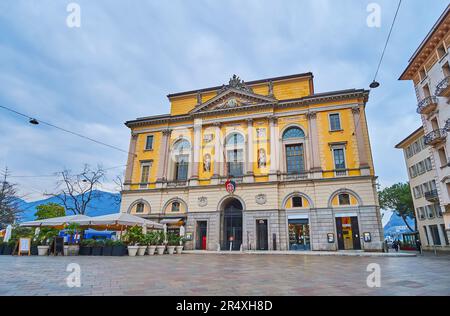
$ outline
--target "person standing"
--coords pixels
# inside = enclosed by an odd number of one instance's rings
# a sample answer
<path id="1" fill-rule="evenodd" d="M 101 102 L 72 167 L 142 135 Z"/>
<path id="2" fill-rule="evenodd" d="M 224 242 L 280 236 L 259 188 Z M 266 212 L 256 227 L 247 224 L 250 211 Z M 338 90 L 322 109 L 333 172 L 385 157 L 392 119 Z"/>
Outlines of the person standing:
<path id="1" fill-rule="evenodd" d="M 416 247 L 419 253 L 422 254 L 422 248 L 421 241 L 418 239 L 416 239 Z"/>

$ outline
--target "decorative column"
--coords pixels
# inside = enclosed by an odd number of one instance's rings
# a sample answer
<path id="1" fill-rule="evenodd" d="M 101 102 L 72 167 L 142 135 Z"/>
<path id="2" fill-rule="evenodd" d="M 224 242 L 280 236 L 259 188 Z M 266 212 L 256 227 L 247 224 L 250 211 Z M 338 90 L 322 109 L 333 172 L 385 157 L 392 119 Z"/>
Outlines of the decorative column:
<path id="1" fill-rule="evenodd" d="M 161 141 L 160 148 L 158 163 L 157 176 L 156 187 L 160 188 L 167 179 L 167 173 L 169 158 L 169 143 L 171 133 L 171 129 L 164 129 L 166 130 L 162 130 L 162 137 Z"/>
<path id="2" fill-rule="evenodd" d="M 131 133 L 131 137 L 130 142 L 128 157 L 124 183 L 124 189 L 126 190 L 130 189 L 130 186 L 132 182 L 132 177 L 134 166 L 136 154 L 135 154 L 138 135 L 136 134 Z"/>
<path id="3" fill-rule="evenodd" d="M 220 122 L 218 123 L 214 123 L 213 126 L 215 127 L 214 142 L 214 148 L 213 175 L 211 179 L 211 183 L 214 184 L 219 184 L 219 179 L 221 175 L 221 169 L 222 165 L 221 163 L 223 159 L 222 157 L 221 144 L 221 124 Z"/>
<path id="4" fill-rule="evenodd" d="M 317 112 L 308 112 L 307 117 L 309 121 L 308 128 L 309 126 L 309 138 L 311 154 L 311 170 L 313 178 L 322 178 L 322 169 L 321 165 L 320 156 L 319 135 L 317 125 Z"/>
<path id="5" fill-rule="evenodd" d="M 193 160 L 191 164 L 192 172 L 192 174 L 189 185 L 194 186 L 198 185 L 199 173 L 199 169 L 200 155 L 202 147 L 201 135 L 202 129 L 202 120 L 200 119 L 195 119 L 194 121 L 194 125 L 193 154 Z"/>
<path id="6" fill-rule="evenodd" d="M 270 118 L 269 116 L 270 136 L 270 162 L 269 177 L 269 181 L 275 181 L 279 178 L 277 176 L 278 170 L 278 161 L 277 144 L 276 146 L 277 140 L 276 132 L 277 124 L 277 118 L 273 116 L 271 116 Z"/>
<path id="7" fill-rule="evenodd" d="M 355 131 L 354 129 L 354 134 L 356 138 L 359 160 L 360 164 L 359 166 L 361 175 L 370 175 L 370 167 L 368 161 L 368 157 L 364 139 L 363 128 L 363 123 L 360 121 L 361 119 L 360 107 L 353 107 L 352 109 Z"/>

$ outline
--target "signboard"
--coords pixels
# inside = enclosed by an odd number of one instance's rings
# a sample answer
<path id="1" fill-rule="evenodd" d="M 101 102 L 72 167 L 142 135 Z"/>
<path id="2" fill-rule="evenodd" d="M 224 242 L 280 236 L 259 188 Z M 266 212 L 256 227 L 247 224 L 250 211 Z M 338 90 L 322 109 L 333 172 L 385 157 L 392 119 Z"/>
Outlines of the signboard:
<path id="1" fill-rule="evenodd" d="M 19 241 L 18 255 L 20 256 L 21 255 L 24 253 L 29 256 L 31 252 L 31 239 L 29 238 L 20 238 Z"/>
<path id="2" fill-rule="evenodd" d="M 60 253 L 63 255 L 64 255 L 64 237 L 55 237 L 53 243 L 54 248 L 53 249 L 53 254 L 56 255 Z"/>
<path id="3" fill-rule="evenodd" d="M 328 243 L 334 243 L 334 234 L 332 233 L 328 233 L 327 235 L 327 239 Z"/>
<path id="4" fill-rule="evenodd" d="M 364 232 L 363 234 L 364 240 L 364 242 L 371 242 L 371 233 L 369 232 Z"/>
<path id="5" fill-rule="evenodd" d="M 236 188 L 236 184 L 234 180 L 229 179 L 225 182 L 225 186 L 226 190 L 229 194 L 233 194 L 234 193 Z"/>

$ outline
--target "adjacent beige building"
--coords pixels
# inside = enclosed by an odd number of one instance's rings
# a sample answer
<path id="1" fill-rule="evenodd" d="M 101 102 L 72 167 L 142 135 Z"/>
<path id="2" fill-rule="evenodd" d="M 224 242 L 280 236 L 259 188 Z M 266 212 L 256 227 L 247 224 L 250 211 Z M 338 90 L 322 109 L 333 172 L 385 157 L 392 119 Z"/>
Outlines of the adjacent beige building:
<path id="1" fill-rule="evenodd" d="M 407 67 L 399 79 L 413 81 L 418 102 L 417 111 L 421 117 L 423 124 L 425 145 L 429 148 L 431 161 L 436 170 L 435 179 L 436 187 L 432 193 L 437 195 L 443 216 L 448 240 L 450 233 L 450 143 L 448 135 L 450 128 L 450 58 L 449 54 L 450 44 L 450 5 L 449 5 L 424 39 L 410 59 Z"/>
<path id="2" fill-rule="evenodd" d="M 395 147 L 403 149 L 415 210 L 419 235 L 424 249 L 430 249 L 435 246 L 442 249 L 450 250 L 448 238 L 445 231 L 445 225 L 436 188 L 436 181 L 437 175 L 435 167 L 432 162 L 432 155 L 430 149 L 425 144 L 423 127 L 420 127 L 399 143 Z"/>

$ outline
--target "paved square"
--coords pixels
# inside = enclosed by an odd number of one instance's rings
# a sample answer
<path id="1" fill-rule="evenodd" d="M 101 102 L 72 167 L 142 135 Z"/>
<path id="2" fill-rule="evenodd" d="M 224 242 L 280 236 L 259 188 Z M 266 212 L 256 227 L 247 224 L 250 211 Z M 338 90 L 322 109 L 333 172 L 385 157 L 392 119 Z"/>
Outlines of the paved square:
<path id="1" fill-rule="evenodd" d="M 450 295 L 450 255 L 435 257 L 429 254 L 421 257 L 352 257 L 285 255 L 206 255 L 184 254 L 171 256 L 119 257 L 24 257 L 0 256 L 0 295 Z M 68 288 L 65 278 L 71 273 L 66 271 L 67 265 L 72 262 L 81 265 L 81 288 Z M 369 273 L 366 269 L 369 263 L 378 263 L 381 268 L 381 288 L 367 288 L 366 280 Z"/>

